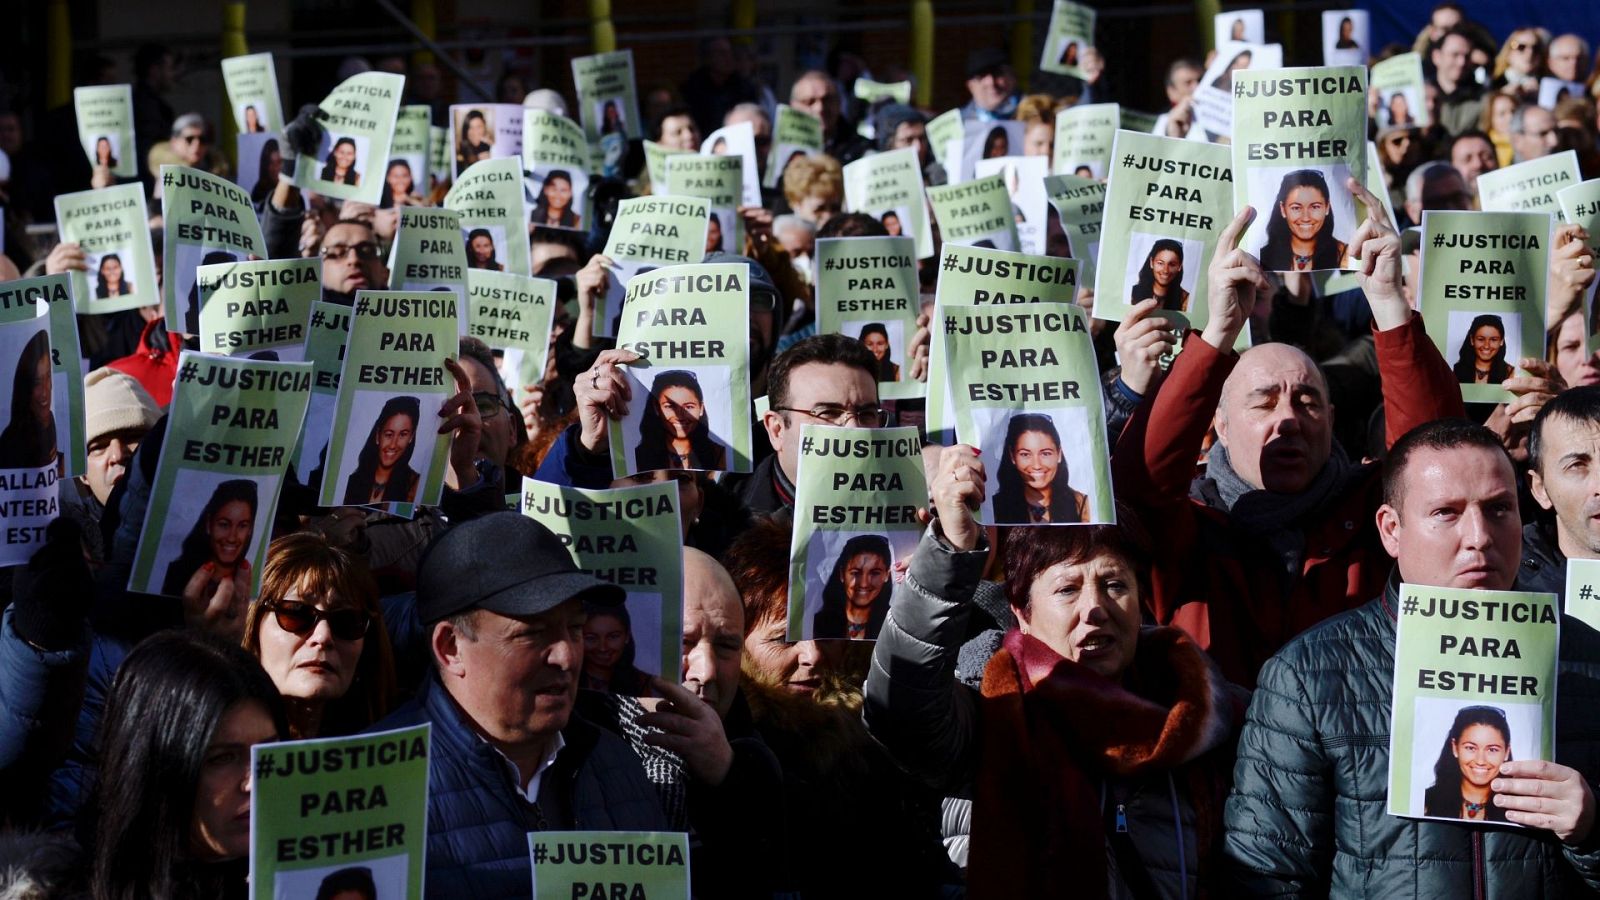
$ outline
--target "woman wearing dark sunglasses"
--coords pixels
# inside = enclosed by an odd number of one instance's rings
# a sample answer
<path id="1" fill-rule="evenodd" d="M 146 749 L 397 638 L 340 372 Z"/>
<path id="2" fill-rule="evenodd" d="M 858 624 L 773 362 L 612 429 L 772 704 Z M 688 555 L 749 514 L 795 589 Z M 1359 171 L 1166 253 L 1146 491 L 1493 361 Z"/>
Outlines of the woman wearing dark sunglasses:
<path id="1" fill-rule="evenodd" d="M 303 532 L 285 536 L 272 542 L 262 572 L 261 593 L 248 611 L 243 647 L 256 655 L 283 697 L 291 738 L 300 739 L 355 733 L 388 713 L 395 691 L 392 651 L 379 606 L 377 586 L 361 561 L 321 536 Z"/>

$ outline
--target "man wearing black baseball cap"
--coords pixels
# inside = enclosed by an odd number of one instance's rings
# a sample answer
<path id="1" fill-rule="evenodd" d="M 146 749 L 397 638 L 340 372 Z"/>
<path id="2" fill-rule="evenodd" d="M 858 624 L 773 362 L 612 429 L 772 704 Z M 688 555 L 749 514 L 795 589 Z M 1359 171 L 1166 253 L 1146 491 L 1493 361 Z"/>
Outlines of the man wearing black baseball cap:
<path id="1" fill-rule="evenodd" d="M 382 731 L 431 721 L 428 857 L 428 896 L 473 898 L 526 895 L 531 882 L 526 832 L 550 830 L 659 830 L 668 825 L 639 761 L 625 742 L 572 714 L 583 658 L 584 604 L 620 606 L 625 592 L 578 569 L 559 538 L 546 527 L 516 513 L 498 512 L 465 522 L 443 533 L 424 554 L 418 574 L 416 606 L 435 665 L 415 698 L 373 729 Z"/>
<path id="2" fill-rule="evenodd" d="M 993 121 L 1013 119 L 1018 103 L 1017 80 L 1007 52 L 1000 47 L 974 49 L 968 56 L 966 72 L 967 80 L 966 84 L 972 99 L 960 110 L 963 120 Z"/>

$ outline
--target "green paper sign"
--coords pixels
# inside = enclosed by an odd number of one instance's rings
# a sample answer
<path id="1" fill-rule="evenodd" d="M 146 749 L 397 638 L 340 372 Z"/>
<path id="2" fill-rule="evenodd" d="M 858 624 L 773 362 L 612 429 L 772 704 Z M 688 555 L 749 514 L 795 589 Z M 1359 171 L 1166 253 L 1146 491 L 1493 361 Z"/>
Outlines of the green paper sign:
<path id="1" fill-rule="evenodd" d="M 430 176 L 434 185 L 449 182 L 451 175 L 451 149 L 454 145 L 450 140 L 448 129 L 438 126 L 429 125 L 429 148 L 428 163 Z"/>
<path id="2" fill-rule="evenodd" d="M 523 115 L 522 164 L 531 204 L 530 219 L 532 225 L 583 231 L 589 227 L 586 199 L 589 183 L 590 151 L 581 127 L 568 118 L 540 110 L 525 109 Z"/>
<path id="3" fill-rule="evenodd" d="M 405 207 L 400 210 L 396 234 L 392 245 L 389 269 L 391 284 L 403 291 L 449 291 L 461 301 L 458 334 L 466 334 L 468 326 L 466 308 L 468 261 L 462 237 L 465 227 L 462 222 L 462 214 L 452 209 L 413 207 Z"/>
<path id="4" fill-rule="evenodd" d="M 1469 402 L 1509 402 L 1513 397 L 1500 383 L 1512 376 L 1520 357 L 1544 358 L 1546 295 L 1552 220 L 1546 213 L 1501 213 L 1458 211 L 1426 211 L 1423 215 L 1422 232 L 1420 305 L 1428 332 L 1461 383 L 1462 398 Z"/>
<path id="5" fill-rule="evenodd" d="M 1070 175 L 1046 176 L 1044 184 L 1048 198 L 1067 240 L 1071 257 L 1080 261 L 1080 281 L 1085 284 L 1095 284 L 1107 187 L 1105 183 Z"/>
<path id="6" fill-rule="evenodd" d="M 670 147 L 645 139 L 643 143 L 645 152 L 647 173 L 654 192 L 662 194 L 666 193 L 664 186 L 666 182 L 665 160 L 670 156 L 693 152 Z"/>
<path id="7" fill-rule="evenodd" d="M 446 195 L 444 206 L 461 214 L 460 227 L 465 239 L 467 264 L 469 268 L 505 271 L 526 275 L 532 272 L 521 160 L 515 157 L 504 157 L 475 163 L 459 176 Z"/>
<path id="8" fill-rule="evenodd" d="M 1375 117 L 1375 125 L 1381 129 L 1399 127 L 1427 128 L 1431 123 L 1426 101 L 1426 84 L 1420 55 L 1414 52 L 1399 54 L 1372 65 L 1370 71 L 1370 86 L 1378 95 L 1378 110 Z"/>
<path id="9" fill-rule="evenodd" d="M 910 342 L 917 328 L 916 319 L 921 307 L 914 240 L 907 237 L 820 238 L 814 243 L 817 333 L 837 333 L 860 339 L 879 360 L 879 398 L 904 399 L 923 396 L 926 385 L 910 377 Z"/>
<path id="10" fill-rule="evenodd" d="M 1013 308 L 952 307 L 941 314 L 940 333 L 954 394 L 957 441 L 978 448 L 988 475 L 981 519 L 986 523 L 1004 525 L 1100 524 L 1115 521 L 1106 427 L 1096 358 L 1087 314 L 1073 303 Z"/>
<path id="11" fill-rule="evenodd" d="M 1160 115 L 1138 111 L 1123 107 L 1119 111 L 1119 129 L 1148 133 L 1153 133 Z"/>
<path id="12" fill-rule="evenodd" d="M 1106 177 L 1109 168 L 1116 132 L 1123 126 L 1120 106 L 1114 102 L 1068 107 L 1056 116 L 1052 173 L 1097 179 Z"/>
<path id="13" fill-rule="evenodd" d="M 643 137 L 646 131 L 638 106 L 634 65 L 631 48 L 618 51 L 574 58 L 571 63 L 581 119 L 589 144 L 600 147 L 603 138 L 617 134 L 624 141 L 630 138 Z"/>
<path id="14" fill-rule="evenodd" d="M 1600 631 L 1600 560 L 1568 557 L 1564 597 L 1564 613 Z"/>
<path id="15" fill-rule="evenodd" d="M 1560 216 L 1562 211 L 1558 198 L 1559 191 L 1578 185 L 1582 180 L 1575 151 L 1569 150 L 1481 174 L 1477 180 L 1481 209 L 1485 211 L 1538 212 Z"/>
<path id="16" fill-rule="evenodd" d="M 313 305 L 307 329 L 306 357 L 313 365 L 313 382 L 305 423 L 293 457 L 295 477 L 301 484 L 316 487 L 314 473 L 324 468 L 326 450 L 331 435 L 338 387 L 347 347 L 351 314 L 350 307 L 317 299 Z"/>
<path id="17" fill-rule="evenodd" d="M 324 131 L 315 156 L 297 155 L 294 184 L 331 197 L 376 205 L 380 202 L 384 179 L 378 176 L 389 160 L 392 137 L 405 78 L 401 75 L 372 71 L 354 75 L 333 89 L 318 106 L 327 116 L 320 121 Z"/>
<path id="18" fill-rule="evenodd" d="M 867 213 L 883 222 L 891 236 L 907 236 L 916 238 L 918 259 L 927 258 L 933 254 L 932 236 L 924 195 L 923 178 L 915 148 L 910 147 L 867 156 L 843 166 L 845 201 L 847 211 Z"/>
<path id="19" fill-rule="evenodd" d="M 128 183 L 102 189 L 59 195 L 55 199 L 55 210 L 61 243 L 79 243 L 86 257 L 87 272 L 70 272 L 80 314 L 105 314 L 161 303 L 142 184 Z"/>
<path id="20" fill-rule="evenodd" d="M 1368 140 L 1367 144 L 1367 174 L 1364 186 L 1379 202 L 1387 221 L 1392 225 L 1398 222 L 1392 205 L 1383 170 L 1375 142 Z M 1360 286 L 1359 272 L 1342 270 L 1334 271 L 1330 270 L 1313 275 L 1313 281 L 1323 296 L 1357 288 Z M 1409 263 L 1403 258 L 1403 265 L 1408 267 Z M 1407 278 L 1411 277 L 1407 267 Z"/>
<path id="21" fill-rule="evenodd" d="M 634 276 L 663 267 L 698 262 L 704 258 L 710 206 L 704 198 L 661 195 L 621 200 L 604 252 L 616 266 L 610 273 L 606 295 L 595 304 L 594 333 L 597 337 L 617 336 L 625 297 L 624 288 Z"/>
<path id="22" fill-rule="evenodd" d="M 250 886 L 253 900 L 358 896 L 397 900 L 420 900 L 424 895 L 431 725 L 426 723 L 410 728 L 349 737 L 261 744 L 251 747 L 250 763 L 254 778 L 251 814 Z"/>
<path id="23" fill-rule="evenodd" d="M 209 599 L 224 579 L 232 579 L 236 597 L 256 597 L 278 498 L 300 434 L 310 395 L 312 373 L 310 363 L 238 359 L 185 351 L 181 354 L 166 432 L 127 590 L 180 598 L 191 585 Z"/>
<path id="24" fill-rule="evenodd" d="M 579 569 L 626 590 L 627 629 L 634 648 L 633 668 L 645 678 L 658 675 L 673 684 L 681 682 L 682 620 L 684 593 L 682 526 L 677 482 L 669 481 L 600 490 L 585 490 L 523 478 L 520 505 L 522 513 L 546 526 L 561 539 Z M 611 672 L 613 685 L 620 673 Z"/>
<path id="25" fill-rule="evenodd" d="M 710 205 L 707 220 L 707 236 L 703 252 L 721 251 L 741 255 L 745 243 L 743 220 L 738 212 L 743 188 L 743 157 L 736 155 L 681 154 L 668 157 L 664 162 L 666 194 L 705 198 Z"/>
<path id="26" fill-rule="evenodd" d="M 614 477 L 665 469 L 744 472 L 751 470 L 751 410 L 748 367 L 749 267 L 739 262 L 673 266 L 637 275 L 628 282 L 626 306 L 617 338 L 617 347 L 640 354 L 639 362 L 619 368 L 629 380 L 633 398 L 623 419 L 612 419 L 609 434 Z"/>
<path id="27" fill-rule="evenodd" d="M 952 159 L 948 151 L 953 142 L 958 142 L 964 137 L 964 127 L 960 108 L 948 110 L 929 120 L 926 126 L 925 133 L 934 153 L 947 173 L 954 171 L 959 163 L 959 159 Z"/>
<path id="28" fill-rule="evenodd" d="M 764 186 L 768 188 L 781 188 L 782 174 L 794 159 L 801 156 L 813 156 L 823 152 L 824 142 L 821 121 L 814 116 L 785 104 L 779 104 L 776 109 L 776 118 L 773 129 L 772 149 L 768 159 Z"/>
<path id="29" fill-rule="evenodd" d="M 1235 210 L 1248 204 L 1258 211 L 1240 246 L 1260 259 L 1262 267 L 1271 271 L 1314 271 L 1346 268 L 1347 247 L 1365 214 L 1346 185 L 1350 178 L 1366 183 L 1367 89 L 1366 68 L 1359 66 L 1244 70 L 1233 75 L 1233 197 Z"/>
<path id="30" fill-rule="evenodd" d="M 456 391 L 454 379 L 442 363 L 457 351 L 458 301 L 454 292 L 362 291 L 358 291 L 339 387 L 319 506 L 384 506 L 397 515 L 410 518 L 416 505 L 438 505 L 442 490 L 452 436 L 438 433 L 438 410 Z"/>
<path id="31" fill-rule="evenodd" d="M 908 559 L 915 551 L 923 529 L 916 511 L 928 503 L 928 489 L 917 428 L 909 427 L 873 429 L 806 424 L 802 425 L 789 570 L 788 639 L 792 641 L 832 639 L 876 640 L 886 615 L 893 588 L 891 576 L 895 562 Z"/>
<path id="32" fill-rule="evenodd" d="M 468 304 L 469 334 L 480 339 L 491 348 L 503 351 L 502 375 L 511 376 L 504 379 L 519 398 L 544 381 L 555 306 L 556 283 L 552 280 L 473 268 L 468 273 Z"/>
<path id="33" fill-rule="evenodd" d="M 910 104 L 912 85 L 910 81 L 903 81 L 888 83 L 882 83 L 858 76 L 853 83 L 853 93 L 855 97 L 870 106 L 880 100 L 887 99 L 900 104 Z"/>
<path id="34" fill-rule="evenodd" d="M 408 105 L 401 107 L 397 115 L 380 207 L 389 208 L 398 205 L 422 205 L 428 190 L 429 163 L 431 148 L 431 109 L 426 105 Z"/>
<path id="35" fill-rule="evenodd" d="M 201 351 L 220 355 L 288 360 L 305 359 L 306 327 L 321 293 L 321 260 L 314 259 L 266 260 L 200 266 L 197 281 L 202 306 L 198 321 Z"/>
<path id="36" fill-rule="evenodd" d="M 1015 213 L 1002 175 L 998 174 L 957 184 L 928 187 L 927 196 L 945 243 L 1012 251 L 1019 249 Z"/>
<path id="37" fill-rule="evenodd" d="M 134 137 L 131 87 L 125 84 L 78 87 L 74 89 L 74 106 L 80 142 L 91 165 L 106 165 L 119 178 L 136 178 L 142 167 Z"/>
<path id="38" fill-rule="evenodd" d="M 264 237 L 249 194 L 226 179 L 185 166 L 162 165 L 160 175 L 165 239 L 163 243 L 163 304 L 168 330 L 193 336 L 200 333 L 199 317 L 202 302 L 196 276 L 199 266 L 241 262 L 252 257 L 260 259 L 267 257 Z"/>
<path id="39" fill-rule="evenodd" d="M 1082 57 L 1087 49 L 1094 47 L 1096 12 L 1093 8 L 1067 0 L 1055 0 L 1053 7 L 1039 67 L 1043 71 L 1083 79 L 1089 77 L 1082 67 Z"/>
<path id="40" fill-rule="evenodd" d="M 1560 190 L 1558 196 L 1562 215 L 1566 222 L 1582 227 L 1589 236 L 1591 254 L 1600 259 L 1600 179 L 1585 182 Z M 1595 288 L 1592 284 L 1588 296 L 1581 305 L 1585 323 L 1584 334 L 1593 336 L 1592 305 Z M 1550 323 L 1551 327 L 1557 327 L 1557 323 Z"/>
<path id="41" fill-rule="evenodd" d="M 1554 594 L 1458 589 L 1402 584 L 1400 588 L 1392 695 L 1387 811 L 1392 815 L 1419 818 L 1489 821 L 1507 826 L 1488 789 L 1504 760 L 1553 760 L 1559 617 Z M 1436 778 L 1436 763 L 1449 760 L 1447 780 Z M 1475 811 L 1466 804 L 1475 800 L 1486 808 Z"/>
<path id="42" fill-rule="evenodd" d="M 33 357 L 32 364 L 38 366 L 40 354 L 50 360 L 50 407 L 55 435 L 54 447 L 63 477 L 74 477 L 87 472 L 83 370 L 71 276 L 66 273 L 0 282 L 0 324 L 23 326 L 12 335 L 23 340 L 0 358 L 17 360 L 18 376 L 26 373 L 26 357 Z M 26 467 L 36 461 L 41 467 L 49 461 L 42 456 L 31 458 L 25 453 L 11 460 Z M 48 332 L 47 345 L 39 346 L 36 328 L 42 324 Z M 39 373 L 27 373 L 31 380 Z M 35 342 L 30 352 L 27 342 Z"/>
<path id="43" fill-rule="evenodd" d="M 220 63 L 225 89 L 237 129 L 241 133 L 281 132 L 287 122 L 283 115 L 273 57 L 269 52 L 222 58 Z"/>
<path id="44" fill-rule="evenodd" d="M 529 832 L 528 837 L 532 862 L 534 900 L 577 900 L 581 898 L 647 898 L 651 900 L 690 900 L 688 835 L 684 833 L 603 831 L 573 831 L 569 832 Z"/>

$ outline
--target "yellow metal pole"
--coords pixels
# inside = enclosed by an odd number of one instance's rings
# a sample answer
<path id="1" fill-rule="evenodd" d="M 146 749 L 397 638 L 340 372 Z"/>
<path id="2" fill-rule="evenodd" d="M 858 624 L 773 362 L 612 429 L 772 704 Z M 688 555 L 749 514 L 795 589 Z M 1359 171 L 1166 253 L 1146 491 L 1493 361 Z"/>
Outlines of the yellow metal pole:
<path id="1" fill-rule="evenodd" d="M 1033 16 L 1035 9 L 1034 0 L 1015 0 L 1015 11 L 1017 20 L 1013 26 L 1011 38 L 1011 52 L 1012 66 L 1017 76 L 1019 85 L 1023 94 L 1028 91 L 1033 71 L 1038 58 L 1034 50 L 1034 29 Z"/>
<path id="2" fill-rule="evenodd" d="M 915 83 L 915 103 L 925 108 L 932 105 L 933 79 L 934 17 L 932 0 L 911 0 L 911 68 Z"/>
<path id="3" fill-rule="evenodd" d="M 245 35 L 247 3 L 242 0 L 227 0 L 222 7 L 222 25 L 219 43 L 220 55 L 225 58 L 245 55 L 249 52 Z M 218 121 L 218 146 L 226 148 L 234 172 L 238 172 L 237 127 L 230 104 L 225 101 L 224 110 Z"/>
<path id="4" fill-rule="evenodd" d="M 1221 12 L 1220 5 L 1220 0 L 1195 0 L 1195 12 L 1204 47 L 1208 52 L 1215 49 L 1214 32 L 1213 24 L 1215 16 Z"/>
<path id="5" fill-rule="evenodd" d="M 48 63 L 47 67 L 46 108 L 53 109 L 70 103 L 72 99 L 72 48 L 70 11 L 67 0 L 51 0 L 48 11 L 47 24 Z"/>
<path id="6" fill-rule="evenodd" d="M 736 33 L 734 40 L 747 44 L 754 44 L 754 39 L 748 34 L 756 26 L 756 5 L 755 0 L 733 0 L 731 12 L 731 26 Z"/>
<path id="7" fill-rule="evenodd" d="M 616 50 L 616 38 L 614 25 L 611 17 L 612 13 L 610 0 L 589 0 L 593 49 L 594 53 L 606 53 Z"/>
<path id="8" fill-rule="evenodd" d="M 434 0 L 411 0 L 411 20 L 424 35 L 431 40 L 437 40 L 437 20 Z M 422 47 L 412 54 L 412 62 L 415 66 L 435 62 L 432 51 Z"/>

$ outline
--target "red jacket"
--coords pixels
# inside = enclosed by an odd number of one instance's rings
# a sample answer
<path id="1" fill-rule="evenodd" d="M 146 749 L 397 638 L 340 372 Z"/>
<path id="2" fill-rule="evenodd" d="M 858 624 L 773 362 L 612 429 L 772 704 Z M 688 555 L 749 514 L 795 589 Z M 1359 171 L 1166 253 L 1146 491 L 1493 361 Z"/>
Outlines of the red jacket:
<path id="1" fill-rule="evenodd" d="M 151 334 L 161 320 L 157 319 L 149 321 L 142 332 L 137 350 L 132 354 L 110 362 L 108 366 L 133 377 L 144 387 L 158 405 L 164 409 L 170 404 L 177 375 L 179 355 L 175 340 L 168 338 L 169 349 L 163 350 L 152 347 Z"/>
<path id="2" fill-rule="evenodd" d="M 1202 442 L 1211 425 L 1223 384 L 1239 359 L 1236 353 L 1222 354 L 1191 331 L 1160 389 L 1140 407 L 1121 435 L 1111 462 L 1118 499 L 1132 506 L 1149 530 L 1155 550 L 1150 607 L 1158 624 L 1180 626 L 1216 659 L 1229 681 L 1253 687 L 1259 667 L 1293 636 L 1333 615 L 1359 606 L 1381 592 L 1393 564 L 1378 539 L 1374 516 L 1381 503 L 1382 464 L 1368 464 L 1346 496 L 1336 502 L 1306 534 L 1303 569 L 1285 596 L 1285 580 L 1273 556 L 1228 524 L 1228 514 L 1191 499 L 1189 492 Z M 1374 334 L 1386 414 L 1386 445 L 1426 421 L 1465 415 L 1456 378 L 1423 330 L 1421 316 L 1414 316 L 1407 325 Z"/>

